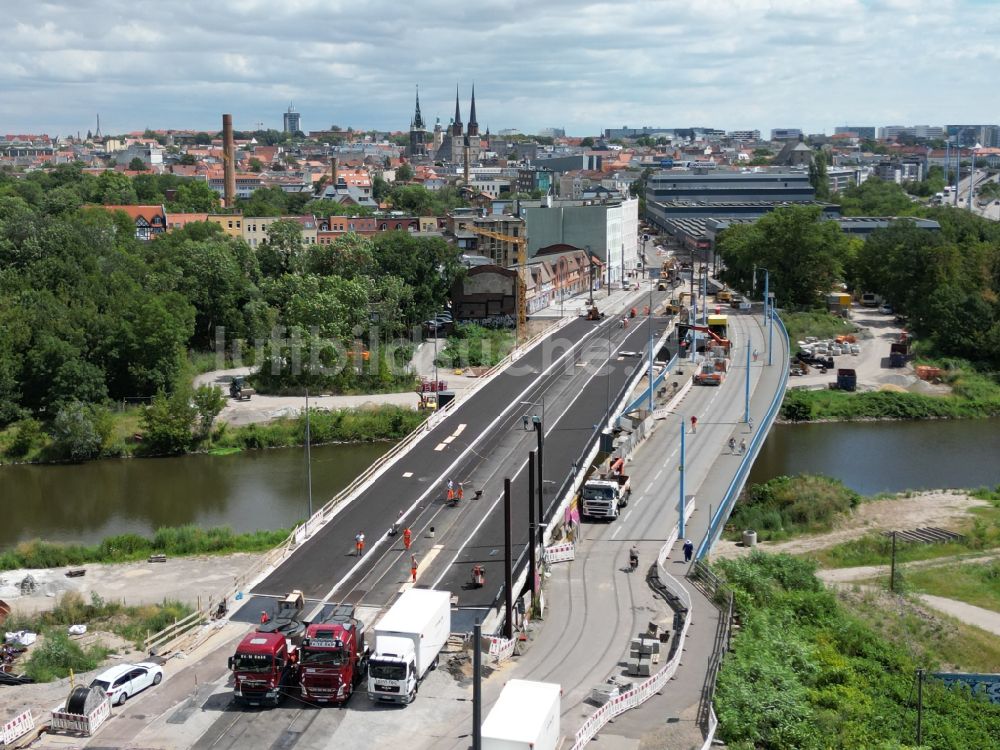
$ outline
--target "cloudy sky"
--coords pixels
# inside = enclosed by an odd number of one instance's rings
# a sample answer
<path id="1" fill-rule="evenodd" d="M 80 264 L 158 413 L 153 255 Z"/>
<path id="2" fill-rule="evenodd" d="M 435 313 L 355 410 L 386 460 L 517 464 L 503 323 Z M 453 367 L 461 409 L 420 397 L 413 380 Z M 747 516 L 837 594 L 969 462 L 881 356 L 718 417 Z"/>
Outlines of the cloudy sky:
<path id="1" fill-rule="evenodd" d="M 564 127 L 569 134 L 597 134 L 602 128 L 628 126 L 748 128 L 799 127 L 808 132 L 832 132 L 836 125 L 991 123 L 1000 122 L 1000 0 L 659 0 L 598 3 L 579 0 L 411 0 L 203 0 L 0 0 L 0 16 L 5 19 L 0 60 L 0 133 L 47 132 L 54 135 L 92 129 L 98 112 L 104 133 L 153 128 L 219 129 L 221 112 L 233 112 L 236 128 L 281 127 L 281 114 L 292 100 L 306 130 L 345 127 L 405 130 L 412 113 L 414 86 L 419 83 L 424 119 L 447 123 L 454 109 L 455 85 L 462 90 L 463 121 L 468 119 L 468 91 L 474 81 L 481 129 Z"/>

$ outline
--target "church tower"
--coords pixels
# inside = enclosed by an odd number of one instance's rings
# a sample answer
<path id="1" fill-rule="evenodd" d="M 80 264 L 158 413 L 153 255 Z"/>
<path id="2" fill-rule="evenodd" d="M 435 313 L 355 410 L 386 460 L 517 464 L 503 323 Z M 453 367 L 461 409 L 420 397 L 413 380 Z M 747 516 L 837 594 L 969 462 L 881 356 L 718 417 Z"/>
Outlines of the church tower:
<path id="1" fill-rule="evenodd" d="M 410 124 L 409 139 L 409 148 L 408 153 L 411 158 L 419 158 L 427 156 L 427 138 L 428 134 L 421 114 L 419 98 L 419 87 L 417 87 L 416 96 L 415 112 Z"/>
<path id="2" fill-rule="evenodd" d="M 458 87 L 456 87 L 455 115 L 451 127 L 451 133 L 453 138 L 460 139 L 463 134 L 463 126 L 461 118 Z"/>
<path id="3" fill-rule="evenodd" d="M 467 132 L 471 140 L 479 137 L 479 128 L 476 116 L 475 91 L 474 83 L 472 89 L 470 115 Z"/>

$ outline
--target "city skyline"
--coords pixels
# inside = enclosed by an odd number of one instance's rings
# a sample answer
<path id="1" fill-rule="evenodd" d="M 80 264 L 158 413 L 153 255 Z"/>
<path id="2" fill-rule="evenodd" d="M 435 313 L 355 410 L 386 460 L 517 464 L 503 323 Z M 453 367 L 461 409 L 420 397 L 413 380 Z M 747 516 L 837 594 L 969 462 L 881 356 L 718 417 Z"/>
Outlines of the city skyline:
<path id="1" fill-rule="evenodd" d="M 232 112 L 236 129 L 282 128 L 282 114 L 293 100 L 305 131 L 331 127 L 405 132 L 412 110 L 414 86 L 419 83 L 425 122 L 449 124 L 457 83 L 465 109 L 475 82 L 482 130 L 563 128 L 571 135 L 597 135 L 605 128 L 656 126 L 770 130 L 787 127 L 829 133 L 842 124 L 897 125 L 996 122 L 1000 117 L 994 100 L 987 96 L 1000 53 L 992 42 L 1000 30 L 1000 6 L 978 0 L 821 1 L 805 5 L 791 0 L 730 0 L 701 5 L 663 0 L 610 6 L 561 0 L 520 10 L 495 1 L 473 10 L 434 1 L 417 7 L 368 4 L 362 10 L 345 3 L 300 0 L 278 7 L 261 2 L 177 3 L 167 12 L 149 1 L 58 2 L 9 9 L 8 53 L 0 65 L 0 131 L 67 135 L 94 129 L 98 111 L 103 133 L 123 133 L 145 128 L 218 130 L 221 111 Z"/>

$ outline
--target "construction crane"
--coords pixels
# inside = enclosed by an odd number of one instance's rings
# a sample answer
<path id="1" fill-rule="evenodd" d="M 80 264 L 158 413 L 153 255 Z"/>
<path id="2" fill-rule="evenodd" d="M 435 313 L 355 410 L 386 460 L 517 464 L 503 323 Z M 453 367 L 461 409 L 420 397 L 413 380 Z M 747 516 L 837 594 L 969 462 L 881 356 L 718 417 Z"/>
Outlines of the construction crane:
<path id="1" fill-rule="evenodd" d="M 477 235 L 504 242 L 508 242 L 514 245 L 516 249 L 516 263 L 519 269 L 517 276 L 517 317 L 516 344 L 520 345 L 524 338 L 527 314 L 526 295 L 526 286 L 523 276 L 526 266 L 526 254 L 527 238 L 499 233 L 470 224 L 464 228 Z"/>

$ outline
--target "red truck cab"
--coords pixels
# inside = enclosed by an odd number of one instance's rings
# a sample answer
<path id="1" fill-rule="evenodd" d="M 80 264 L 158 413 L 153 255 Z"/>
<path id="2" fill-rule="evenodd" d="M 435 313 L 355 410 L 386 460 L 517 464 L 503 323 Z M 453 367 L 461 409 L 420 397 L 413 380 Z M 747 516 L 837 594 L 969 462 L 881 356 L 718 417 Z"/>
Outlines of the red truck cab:
<path id="1" fill-rule="evenodd" d="M 277 705 L 283 698 L 290 684 L 294 685 L 298 668 L 295 648 L 289 645 L 284 635 L 277 632 L 254 632 L 245 636 L 238 646 L 234 655 L 229 658 L 229 668 L 233 673 L 235 698 L 237 702 L 247 705 Z"/>
<path id="2" fill-rule="evenodd" d="M 353 616 L 353 607 L 339 607 L 325 621 L 311 624 L 307 627 L 299 652 L 300 662 L 299 678 L 302 698 L 308 701 L 343 704 L 349 699 L 356 687 L 366 675 L 369 653 L 364 640 L 364 624 Z"/>

